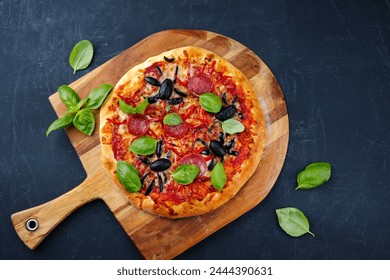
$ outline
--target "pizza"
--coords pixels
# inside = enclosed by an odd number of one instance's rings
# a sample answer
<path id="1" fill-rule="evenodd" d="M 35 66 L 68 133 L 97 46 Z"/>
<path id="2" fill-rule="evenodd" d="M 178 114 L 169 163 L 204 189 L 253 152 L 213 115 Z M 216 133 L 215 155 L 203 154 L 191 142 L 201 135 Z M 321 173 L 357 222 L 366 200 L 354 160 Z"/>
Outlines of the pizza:
<path id="1" fill-rule="evenodd" d="M 230 200 L 244 185 L 258 167 L 262 155 L 265 129 L 264 117 L 255 91 L 246 76 L 227 60 L 208 50 L 192 46 L 188 46 L 170 50 L 150 58 L 131 69 L 121 78 L 103 104 L 100 114 L 100 137 L 103 165 L 115 184 L 122 189 L 131 203 L 141 210 L 161 216 L 173 219 L 204 214 L 214 210 Z"/>

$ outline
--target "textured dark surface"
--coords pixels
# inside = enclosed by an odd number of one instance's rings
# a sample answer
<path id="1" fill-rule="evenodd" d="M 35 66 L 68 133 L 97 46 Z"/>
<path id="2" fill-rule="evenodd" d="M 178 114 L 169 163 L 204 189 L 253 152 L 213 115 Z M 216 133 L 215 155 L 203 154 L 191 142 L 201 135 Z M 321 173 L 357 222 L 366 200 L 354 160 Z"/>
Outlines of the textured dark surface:
<path id="1" fill-rule="evenodd" d="M 80 208 L 57 227 L 35 251 L 30 251 L 19 239 L 12 227 L 10 214 L 46 202 L 64 193 L 80 183 L 86 177 L 83 169 L 65 133 L 59 130 L 46 139 L 45 130 L 56 117 L 47 99 L 62 84 L 69 84 L 150 34 L 161 30 L 179 28 L 203 29 L 220 33 L 241 42 L 261 57 L 274 73 L 280 84 L 286 98 L 290 121 L 290 143 L 284 168 L 273 190 L 261 204 L 246 214 L 179 256 L 178 259 L 390 259 L 390 56 L 390 1 L 177 1 L 116 1 L 18 1 L 0 0 L 0 79 L 2 86 L 0 94 L 0 156 L 0 259 L 138 259 L 143 258 L 105 205 L 98 200 Z M 306 213 L 316 238 L 306 235 L 299 238 L 289 237 L 279 228 L 274 209 L 293 205 Z M 307 164 L 316 161 L 329 161 L 334 169 L 330 182 L 316 189 L 305 191 L 294 191 L 296 174 Z M 68 55 L 74 44 L 83 39 L 89 39 L 95 46 L 95 55 L 90 67 L 74 74 L 68 63 Z"/>

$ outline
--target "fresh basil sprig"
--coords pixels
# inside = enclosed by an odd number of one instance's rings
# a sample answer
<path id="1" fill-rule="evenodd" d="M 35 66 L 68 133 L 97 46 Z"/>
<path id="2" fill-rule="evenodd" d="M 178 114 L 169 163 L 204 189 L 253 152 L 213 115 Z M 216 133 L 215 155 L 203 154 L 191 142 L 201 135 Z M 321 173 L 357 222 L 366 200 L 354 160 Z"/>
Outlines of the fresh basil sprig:
<path id="1" fill-rule="evenodd" d="M 139 173 L 138 172 L 134 166 L 124 161 L 118 161 L 117 164 L 116 169 L 116 173 L 119 180 L 125 187 L 128 191 L 132 192 L 136 192 L 141 188 L 142 184 L 139 177 Z"/>
<path id="2" fill-rule="evenodd" d="M 58 93 L 60 98 L 67 107 L 67 109 L 63 117 L 56 120 L 51 124 L 46 132 L 46 137 L 54 130 L 58 130 L 66 127 L 73 123 L 74 126 L 81 132 L 87 135 L 91 135 L 94 130 L 96 121 L 91 110 L 98 109 L 102 104 L 113 86 L 109 84 L 104 84 L 92 90 L 88 97 L 81 100 L 75 91 L 67 85 L 63 85 L 58 88 Z"/>
<path id="3" fill-rule="evenodd" d="M 170 113 L 165 116 L 163 120 L 163 123 L 170 126 L 176 126 L 181 124 L 182 122 L 182 120 L 180 116 L 176 113 Z"/>
<path id="4" fill-rule="evenodd" d="M 219 97 L 216 95 L 212 93 L 203 93 L 199 98 L 200 106 L 208 112 L 213 113 L 217 113 L 221 110 L 222 106 L 222 103 Z"/>
<path id="5" fill-rule="evenodd" d="M 244 125 L 240 122 L 234 119 L 229 119 L 222 122 L 222 128 L 225 133 L 234 134 L 243 132 L 245 129 Z"/>
<path id="6" fill-rule="evenodd" d="M 148 104 L 148 98 L 146 97 L 140 104 L 135 107 L 132 106 L 126 103 L 122 100 L 120 98 L 119 102 L 120 110 L 121 108 L 122 112 L 129 114 L 143 114 Z"/>
<path id="7" fill-rule="evenodd" d="M 227 180 L 226 174 L 222 163 L 220 162 L 218 162 L 214 167 L 212 170 L 211 175 L 211 183 L 215 189 L 216 188 L 219 191 L 221 191 L 225 184 Z"/>
<path id="8" fill-rule="evenodd" d="M 183 185 L 187 185 L 193 182 L 199 173 L 200 171 L 199 167 L 195 165 L 191 164 L 182 164 L 181 166 L 180 164 L 172 174 L 173 179 L 178 183 Z"/>
<path id="9" fill-rule="evenodd" d="M 92 60 L 93 54 L 94 53 L 93 46 L 91 42 L 87 40 L 81 40 L 74 46 L 70 54 L 69 58 L 69 62 L 70 66 L 74 69 L 74 73 L 78 70 L 80 70 L 84 69 L 88 67 Z"/>
<path id="10" fill-rule="evenodd" d="M 310 225 L 308 220 L 302 211 L 296 208 L 292 207 L 288 207 L 284 208 L 276 209 L 276 213 L 278 218 L 278 222 L 281 228 L 289 235 L 294 237 L 298 237 L 303 235 L 307 233 L 311 234 L 314 238 L 315 235 L 310 231 Z"/>
<path id="11" fill-rule="evenodd" d="M 66 113 L 71 113 L 69 114 L 76 113 L 86 104 L 89 99 L 90 98 L 84 98 L 82 99 L 78 102 L 76 106 L 69 106 L 67 110 L 66 109 Z"/>
<path id="12" fill-rule="evenodd" d="M 138 138 L 130 145 L 129 150 L 130 151 L 136 154 L 143 155 L 149 155 L 154 154 L 156 147 L 158 141 L 155 139 L 149 136 L 143 136 Z"/>
<path id="13" fill-rule="evenodd" d="M 295 190 L 302 189 L 311 189 L 321 185 L 329 180 L 329 179 L 331 175 L 331 166 L 329 163 L 323 162 L 317 162 L 307 165 L 297 176 L 297 181 L 298 185 L 295 189 Z"/>

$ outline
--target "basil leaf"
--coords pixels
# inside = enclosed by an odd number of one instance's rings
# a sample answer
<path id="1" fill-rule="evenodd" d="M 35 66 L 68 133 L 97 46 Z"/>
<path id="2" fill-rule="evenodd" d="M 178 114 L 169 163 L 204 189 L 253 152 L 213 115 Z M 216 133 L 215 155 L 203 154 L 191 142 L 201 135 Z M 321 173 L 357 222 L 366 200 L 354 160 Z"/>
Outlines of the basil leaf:
<path id="1" fill-rule="evenodd" d="M 309 222 L 305 215 L 298 209 L 291 207 L 276 209 L 276 213 L 278 218 L 278 222 L 280 226 L 285 232 L 291 236 L 296 237 L 302 236 L 307 233 L 311 234 L 314 238 L 315 235 L 309 230 L 310 228 Z"/>
<path id="2" fill-rule="evenodd" d="M 170 126 L 176 126 L 181 124 L 182 122 L 182 120 L 180 116 L 176 113 L 170 113 L 165 116 L 163 120 L 163 123 Z"/>
<path id="3" fill-rule="evenodd" d="M 109 93 L 112 90 L 113 86 L 114 85 L 108 84 L 104 84 L 92 90 L 89 95 L 89 99 L 86 105 L 87 108 L 92 109 L 98 109 L 102 104 Z"/>
<path id="4" fill-rule="evenodd" d="M 72 106 L 77 106 L 77 105 L 80 101 L 80 99 L 76 92 L 73 89 L 66 85 L 62 85 L 57 89 L 60 98 L 62 101 L 68 108 Z"/>
<path id="5" fill-rule="evenodd" d="M 129 192 L 136 192 L 141 188 L 142 184 L 139 177 L 139 173 L 138 172 L 134 166 L 124 161 L 118 161 L 117 164 L 116 169 L 116 173 L 119 180 Z"/>
<path id="6" fill-rule="evenodd" d="M 172 174 L 173 179 L 178 183 L 183 185 L 187 185 L 193 182 L 199 173 L 200 171 L 199 167 L 195 165 L 191 164 L 182 164 L 184 165 L 179 165 L 176 169 Z"/>
<path id="7" fill-rule="evenodd" d="M 222 106 L 222 103 L 219 97 L 216 95 L 212 93 L 204 93 L 199 97 L 199 101 L 202 108 L 211 113 L 217 113 L 221 110 Z"/>
<path id="8" fill-rule="evenodd" d="M 222 128 L 225 133 L 233 134 L 243 132 L 245 129 L 244 125 L 240 122 L 234 119 L 229 119 L 222 122 Z"/>
<path id="9" fill-rule="evenodd" d="M 149 136 L 142 136 L 144 137 L 140 137 L 137 139 L 130 145 L 129 150 L 130 151 L 136 154 L 145 155 L 149 155 L 154 154 L 156 148 L 157 140 Z"/>
<path id="10" fill-rule="evenodd" d="M 119 102 L 120 108 L 124 113 L 131 114 L 143 114 L 148 104 L 148 98 L 145 98 L 140 104 L 135 107 L 129 105 L 120 99 Z"/>
<path id="11" fill-rule="evenodd" d="M 73 120 L 73 125 L 81 132 L 87 135 L 91 135 L 93 133 L 95 126 L 95 119 L 93 114 L 90 109 L 86 108 L 83 109 L 79 111 L 78 111 Z"/>
<path id="12" fill-rule="evenodd" d="M 225 184 L 227 180 L 225 171 L 222 163 L 220 162 L 218 162 L 214 167 L 211 173 L 211 183 L 215 189 L 216 188 L 219 191 L 221 191 Z"/>
<path id="13" fill-rule="evenodd" d="M 144 113 L 146 109 L 148 104 L 149 104 L 148 101 L 148 97 L 147 97 L 137 106 L 136 107 L 136 112 L 140 114 L 143 114 Z"/>
<path id="14" fill-rule="evenodd" d="M 129 114 L 129 113 L 132 114 L 136 114 L 136 110 L 134 106 L 129 105 L 122 100 L 120 98 L 119 102 L 120 110 L 121 108 L 122 112 Z"/>
<path id="15" fill-rule="evenodd" d="M 81 70 L 87 68 L 92 60 L 93 54 L 94 53 L 93 46 L 91 42 L 87 40 L 82 40 L 77 43 L 73 48 L 70 54 L 69 58 L 69 62 L 70 66 L 74 69 L 74 74 L 77 70 Z"/>
<path id="16" fill-rule="evenodd" d="M 66 127 L 71 124 L 74 117 L 74 115 L 66 115 L 60 118 L 59 118 L 52 123 L 49 127 L 46 132 L 46 136 L 47 136 L 54 130 L 58 130 Z"/>
<path id="17" fill-rule="evenodd" d="M 296 190 L 301 189 L 311 189 L 321 185 L 329 180 L 329 179 L 331 175 L 331 166 L 329 163 L 323 162 L 316 162 L 318 163 L 314 163 L 310 164 L 303 170 L 298 174 L 297 179 L 298 186 L 294 189 Z"/>
<path id="18" fill-rule="evenodd" d="M 82 106 L 88 102 L 89 98 L 85 98 L 81 100 L 80 100 L 78 104 L 75 106 L 71 106 L 66 110 L 66 114 L 67 113 L 73 114 L 76 113 L 80 110 Z"/>

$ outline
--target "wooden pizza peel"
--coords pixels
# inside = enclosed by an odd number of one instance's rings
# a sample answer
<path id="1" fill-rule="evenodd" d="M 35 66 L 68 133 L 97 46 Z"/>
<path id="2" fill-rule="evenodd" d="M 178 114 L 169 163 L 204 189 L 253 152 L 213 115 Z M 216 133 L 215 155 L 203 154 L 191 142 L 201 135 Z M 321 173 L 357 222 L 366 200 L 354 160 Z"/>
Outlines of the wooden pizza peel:
<path id="1" fill-rule="evenodd" d="M 168 30 L 152 34 L 70 85 L 83 99 L 92 89 L 104 83 L 115 84 L 129 69 L 150 57 L 171 49 L 190 45 L 202 47 L 214 52 L 228 60 L 246 75 L 256 90 L 266 121 L 266 131 L 263 156 L 257 169 L 251 178 L 233 199 L 213 212 L 205 215 L 175 220 L 163 218 L 138 210 L 130 204 L 123 192 L 111 181 L 100 160 L 101 149 L 99 139 L 99 115 L 94 116 L 97 121 L 95 130 L 92 136 L 85 136 L 72 127 L 65 130 L 78 155 L 88 177 L 78 186 L 59 197 L 44 204 L 13 214 L 11 218 L 15 229 L 22 241 L 31 249 L 36 248 L 47 235 L 63 220 L 79 207 L 95 199 L 102 199 L 112 212 L 145 259 L 172 259 L 259 204 L 271 190 L 281 170 L 286 155 L 289 137 L 288 114 L 283 94 L 277 81 L 270 70 L 259 57 L 243 45 L 234 40 L 216 33 L 199 30 Z M 62 117 L 66 108 L 59 98 L 58 93 L 55 93 L 48 98 L 57 115 Z"/>

